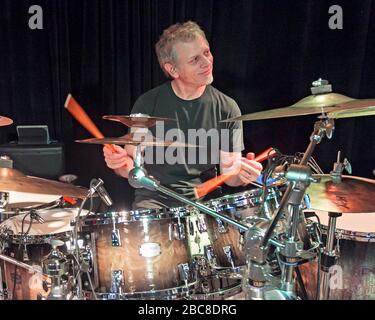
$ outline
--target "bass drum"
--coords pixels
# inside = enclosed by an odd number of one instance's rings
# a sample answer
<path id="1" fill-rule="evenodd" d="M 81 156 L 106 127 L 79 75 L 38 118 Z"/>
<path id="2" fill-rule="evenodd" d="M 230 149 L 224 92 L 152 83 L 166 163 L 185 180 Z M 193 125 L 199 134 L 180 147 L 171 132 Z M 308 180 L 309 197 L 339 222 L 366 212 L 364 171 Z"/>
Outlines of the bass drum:
<path id="1" fill-rule="evenodd" d="M 335 240 L 339 255 L 337 262 L 330 270 L 330 282 L 329 299 L 336 300 L 375 300 L 375 213 L 361 213 L 359 214 L 343 214 L 341 217 L 337 218 Z M 317 261 L 313 261 L 299 267 L 302 277 L 309 299 L 315 299 L 317 290 L 317 274 L 318 268 Z M 324 242 L 325 243 L 328 226 L 328 212 L 316 211 L 320 219 Z"/>

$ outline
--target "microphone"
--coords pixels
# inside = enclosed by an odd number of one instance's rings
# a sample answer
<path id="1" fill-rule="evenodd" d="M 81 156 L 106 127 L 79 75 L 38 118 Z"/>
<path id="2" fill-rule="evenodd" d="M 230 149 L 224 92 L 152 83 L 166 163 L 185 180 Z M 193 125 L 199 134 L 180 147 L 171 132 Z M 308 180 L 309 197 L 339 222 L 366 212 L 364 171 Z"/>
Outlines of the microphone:
<path id="1" fill-rule="evenodd" d="M 35 209 L 32 209 L 30 213 L 30 219 L 33 219 L 37 221 L 38 223 L 43 224 L 45 221 L 37 212 Z"/>
<path id="2" fill-rule="evenodd" d="M 90 191 L 89 192 L 89 196 L 92 196 L 95 192 L 99 195 L 101 199 L 107 206 L 111 206 L 113 203 L 113 201 L 106 190 L 103 185 L 104 183 L 102 179 L 98 178 L 99 179 L 93 179 L 91 185 Z"/>

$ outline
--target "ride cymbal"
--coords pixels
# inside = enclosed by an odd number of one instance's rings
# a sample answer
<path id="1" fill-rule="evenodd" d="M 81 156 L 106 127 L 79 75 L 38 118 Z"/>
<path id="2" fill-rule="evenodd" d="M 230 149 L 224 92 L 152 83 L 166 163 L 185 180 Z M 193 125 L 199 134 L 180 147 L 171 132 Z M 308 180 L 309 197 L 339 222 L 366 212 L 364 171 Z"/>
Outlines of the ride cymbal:
<path id="1" fill-rule="evenodd" d="M 0 168 L 0 191 L 5 192 L 15 191 L 28 193 L 32 193 L 52 195 L 58 195 L 71 197 L 78 198 L 83 198 L 87 196 L 88 190 L 84 188 L 65 183 L 60 182 L 31 176 L 27 176 L 18 170 L 14 169 L 6 168 Z"/>
<path id="2" fill-rule="evenodd" d="M 286 107 L 274 109 L 252 113 L 220 121 L 223 122 L 243 121 L 258 120 L 280 118 L 315 114 L 326 113 L 331 114 L 333 119 L 338 112 L 350 111 L 353 116 L 360 116 L 360 113 L 356 114 L 356 109 L 363 111 L 368 108 L 373 110 L 375 103 L 375 99 L 354 99 L 340 94 L 332 93 L 323 93 L 325 94 L 311 95 L 302 99 L 293 105 Z"/>
<path id="3" fill-rule="evenodd" d="M 375 196 L 375 180 L 360 177 L 343 175 L 340 183 L 333 182 L 331 175 L 325 174 L 327 175 L 312 175 L 316 178 L 320 178 L 320 182 L 316 183 L 311 183 L 306 192 L 309 195 L 311 204 L 310 209 L 320 210 L 322 211 L 344 213 L 364 213 L 375 212 L 375 204 L 374 200 Z"/>
<path id="4" fill-rule="evenodd" d="M 5 126 L 9 125 L 13 123 L 13 120 L 9 118 L 1 116 L 0 117 L 0 126 Z"/>
<path id="5" fill-rule="evenodd" d="M 107 115 L 103 116 L 103 119 L 120 122 L 131 128 L 149 128 L 155 126 L 155 125 L 157 121 L 176 121 L 175 119 L 159 117 L 154 117 L 144 114 L 136 113 L 138 114 L 124 115 Z"/>

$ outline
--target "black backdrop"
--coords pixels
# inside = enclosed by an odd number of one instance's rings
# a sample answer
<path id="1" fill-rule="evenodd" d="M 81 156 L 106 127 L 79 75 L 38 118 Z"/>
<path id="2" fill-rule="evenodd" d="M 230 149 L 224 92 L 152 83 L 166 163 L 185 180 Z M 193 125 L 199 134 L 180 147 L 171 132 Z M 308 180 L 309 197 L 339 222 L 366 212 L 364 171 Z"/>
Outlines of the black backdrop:
<path id="1" fill-rule="evenodd" d="M 71 91 L 106 136 L 119 136 L 127 130 L 124 126 L 100 119 L 104 114 L 129 114 L 132 104 L 141 93 L 165 81 L 154 54 L 154 45 L 163 29 L 175 22 L 191 19 L 199 23 L 206 32 L 215 58 L 214 72 L 215 86 L 237 100 L 243 114 L 289 105 L 310 94 L 310 83 L 320 77 L 330 80 L 335 92 L 358 98 L 375 98 L 375 3 L 370 0 L 325 1 L 309 0 L 304 1 L 174 0 L 43 0 L 0 0 L 0 114 L 14 119 L 15 125 L 0 129 L 0 143 L 15 139 L 16 125 L 47 124 L 52 137 L 65 143 L 67 172 L 77 174 L 81 185 L 87 186 L 92 177 L 102 177 L 117 206 L 130 207 L 132 192 L 126 181 L 117 177 L 105 167 L 100 146 L 78 145 L 73 140 L 91 137 L 63 108 L 66 96 Z M 337 120 L 333 140 L 325 140 L 317 147 L 314 157 L 325 171 L 329 171 L 339 149 L 352 162 L 354 175 L 372 177 L 375 153 L 375 116 L 362 118 Z M 315 120 L 314 116 L 248 122 L 244 123 L 246 149 L 260 152 L 270 146 L 278 147 L 286 155 L 305 150 Z M 43 30 L 32 30 L 28 28 L 29 6 L 37 4 L 43 8 Z M 340 5 L 343 10 L 343 30 L 331 30 L 327 23 L 331 16 L 328 12 L 330 5 Z"/>

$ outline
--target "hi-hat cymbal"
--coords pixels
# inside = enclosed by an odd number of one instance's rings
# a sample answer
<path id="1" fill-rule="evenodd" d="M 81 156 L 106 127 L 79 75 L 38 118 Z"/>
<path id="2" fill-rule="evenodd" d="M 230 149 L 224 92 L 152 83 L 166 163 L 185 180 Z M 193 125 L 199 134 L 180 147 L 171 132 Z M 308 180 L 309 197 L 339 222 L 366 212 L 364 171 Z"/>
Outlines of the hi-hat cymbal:
<path id="1" fill-rule="evenodd" d="M 176 121 L 175 119 L 159 117 L 155 117 L 144 114 L 136 113 L 138 114 L 124 115 L 107 115 L 103 116 L 103 119 L 115 121 L 120 122 L 131 128 L 149 128 L 155 126 L 156 122 L 159 121 Z"/>
<path id="2" fill-rule="evenodd" d="M 13 123 L 13 120 L 9 118 L 1 116 L 0 117 L 0 126 L 5 126 L 9 125 Z"/>
<path id="3" fill-rule="evenodd" d="M 175 147 L 198 147 L 197 145 L 182 143 L 177 141 L 163 140 L 159 140 L 151 136 L 147 135 L 136 134 L 131 133 L 124 136 L 111 138 L 110 137 L 104 138 L 93 138 L 81 140 L 75 140 L 79 143 L 92 144 L 98 144 L 102 145 L 106 144 L 127 145 L 141 145 L 150 147 L 154 146 L 161 147 L 166 147 L 170 146 Z"/>
<path id="4" fill-rule="evenodd" d="M 18 170 L 14 169 L 6 168 L 0 168 L 0 191 L 5 192 L 15 191 L 29 193 L 45 194 L 54 195 L 58 195 L 71 197 L 78 198 L 83 198 L 87 196 L 88 190 L 84 188 L 65 183 L 60 182 L 31 176 L 27 176 Z"/>
<path id="5" fill-rule="evenodd" d="M 327 175 L 314 175 L 314 178 L 320 178 L 320 182 L 316 183 L 311 183 L 306 192 L 310 196 L 311 208 L 312 209 L 330 212 L 347 213 L 364 213 L 375 212 L 375 180 L 352 176 L 343 175 L 341 183 L 334 183 L 331 176 L 326 174 Z"/>
<path id="6" fill-rule="evenodd" d="M 375 107 L 375 99 L 354 99 L 340 94 L 332 93 L 323 93 L 325 94 L 311 95 L 290 106 L 281 108 L 274 109 L 252 113 L 224 120 L 221 122 L 230 122 L 242 120 L 243 121 L 269 119 L 317 114 L 325 112 L 332 115 L 332 119 L 337 112 L 350 111 L 353 116 L 361 116 L 361 111 L 357 115 L 355 110 L 362 110 L 362 114 L 363 116 L 364 109 L 369 108 L 371 109 Z"/>

